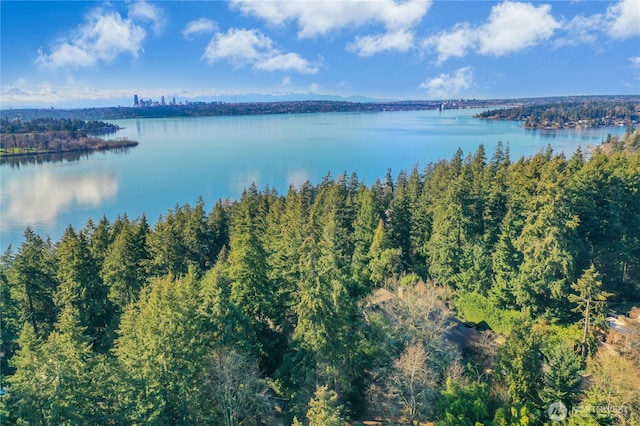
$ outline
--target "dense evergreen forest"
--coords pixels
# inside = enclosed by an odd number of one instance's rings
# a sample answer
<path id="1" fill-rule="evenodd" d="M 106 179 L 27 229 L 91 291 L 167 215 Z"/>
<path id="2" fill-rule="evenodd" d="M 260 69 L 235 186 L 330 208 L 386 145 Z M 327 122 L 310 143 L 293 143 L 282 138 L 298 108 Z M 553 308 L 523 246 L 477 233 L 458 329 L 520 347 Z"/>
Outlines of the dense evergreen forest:
<path id="1" fill-rule="evenodd" d="M 120 128 L 113 124 L 100 121 L 90 121 L 55 118 L 39 118 L 30 120 L 0 119 L 0 156 L 5 157 L 39 154 L 54 154 L 92 150 L 104 150 L 114 148 L 122 148 L 135 146 L 139 143 L 124 139 L 107 141 L 94 136 L 116 133 Z"/>
<path id="2" fill-rule="evenodd" d="M 388 425 L 432 421 L 442 425 L 543 425 L 566 412 L 569 425 L 640 424 L 640 326 L 637 308 L 627 316 L 626 302 L 637 302 L 640 288 L 640 155 L 630 149 L 640 138 L 638 130 L 609 151 L 577 152 L 567 158 L 548 149 L 528 158 L 512 159 L 502 143 L 488 159 L 484 146 L 465 156 L 460 150 L 451 158 L 364 185 L 355 175 L 327 176 L 319 183 L 292 187 L 284 194 L 251 186 L 238 201 L 218 201 L 208 211 L 202 200 L 172 208 L 151 227 L 146 217 L 90 220 L 82 230 L 68 227 L 58 242 L 49 241 L 27 229 L 21 245 L 4 253 L 0 263 L 2 330 L 2 387 L 0 424 L 304 425 L 329 426 L 375 419 Z M 609 329 L 604 316 L 618 308 L 620 329 Z"/>
<path id="3" fill-rule="evenodd" d="M 525 128 L 552 128 L 550 129 L 581 127 L 612 126 L 620 125 L 625 126 L 637 125 L 640 121 L 640 105 L 637 100 L 616 99 L 618 100 L 601 100 L 593 102 L 588 100 L 580 101 L 559 101 L 551 103 L 525 104 L 516 107 L 488 110 L 477 115 L 478 118 L 491 119 L 513 120 L 522 121 Z"/>

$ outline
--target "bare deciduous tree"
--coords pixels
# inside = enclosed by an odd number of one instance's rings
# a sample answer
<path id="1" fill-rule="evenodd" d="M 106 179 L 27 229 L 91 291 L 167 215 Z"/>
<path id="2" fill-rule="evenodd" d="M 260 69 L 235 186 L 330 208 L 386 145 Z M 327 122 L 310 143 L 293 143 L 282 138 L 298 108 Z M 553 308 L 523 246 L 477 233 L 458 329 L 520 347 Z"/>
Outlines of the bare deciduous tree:
<path id="1" fill-rule="evenodd" d="M 499 346 L 497 340 L 498 336 L 497 333 L 492 330 L 485 330 L 474 336 L 469 343 L 477 356 L 479 365 L 485 368 L 492 366 Z"/>
<path id="2" fill-rule="evenodd" d="M 211 364 L 211 394 L 217 408 L 223 424 L 227 426 L 248 425 L 255 425 L 265 421 L 272 415 L 272 409 L 267 394 L 268 388 L 260 378 L 257 366 L 246 357 L 232 350 L 217 349 L 213 352 Z"/>
<path id="3" fill-rule="evenodd" d="M 383 419 L 404 419 L 411 422 L 417 419 L 427 417 L 431 410 L 429 404 L 436 391 L 436 384 L 452 371 L 447 370 L 458 355 L 455 347 L 446 340 L 445 335 L 451 324 L 451 314 L 443 301 L 447 296 L 437 284 L 420 282 L 413 286 L 402 286 L 396 295 L 386 290 L 380 290 L 374 294 L 366 307 L 368 316 L 371 322 L 378 325 L 387 338 L 378 345 L 382 361 L 371 371 L 372 383 L 367 390 L 369 413 L 372 417 Z"/>
<path id="4" fill-rule="evenodd" d="M 401 356 L 394 363 L 392 372 L 389 378 L 389 395 L 396 403 L 402 416 L 411 425 L 423 418 L 428 413 L 430 402 L 435 395 L 434 391 L 436 383 L 435 374 L 428 366 L 428 355 L 422 343 L 412 343 L 407 346 Z"/>

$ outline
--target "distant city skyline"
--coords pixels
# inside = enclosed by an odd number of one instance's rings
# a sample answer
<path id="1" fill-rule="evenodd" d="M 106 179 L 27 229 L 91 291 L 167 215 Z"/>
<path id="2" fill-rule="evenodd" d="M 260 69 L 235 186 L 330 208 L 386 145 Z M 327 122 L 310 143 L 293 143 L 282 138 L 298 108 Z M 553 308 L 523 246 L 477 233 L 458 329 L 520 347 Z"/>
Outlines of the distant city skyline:
<path id="1" fill-rule="evenodd" d="M 160 96 L 160 101 L 155 101 L 151 98 L 146 100 L 140 97 L 136 94 L 133 95 L 133 106 L 146 106 L 157 105 L 161 106 L 170 105 L 177 105 L 175 97 L 168 103 L 165 102 L 165 96 L 163 95 Z"/>
<path id="2" fill-rule="evenodd" d="M 423 0 L 313 1 L 274 0 L 262 3 L 248 0 L 180 2 L 125 1 L 121 2 L 1 1 L 1 107 L 40 107 L 131 106 L 133 93 L 143 100 L 190 100 L 194 101 L 267 100 L 336 97 L 363 99 L 428 99 L 541 97 L 563 95 L 640 94 L 640 0 L 525 2 L 427 1 Z"/>

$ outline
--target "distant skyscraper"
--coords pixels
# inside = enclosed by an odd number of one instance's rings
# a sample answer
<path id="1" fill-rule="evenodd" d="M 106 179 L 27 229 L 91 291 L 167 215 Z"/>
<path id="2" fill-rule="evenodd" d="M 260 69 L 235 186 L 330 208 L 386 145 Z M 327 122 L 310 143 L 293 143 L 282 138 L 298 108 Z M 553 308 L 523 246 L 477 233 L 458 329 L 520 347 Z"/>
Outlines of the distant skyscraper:
<path id="1" fill-rule="evenodd" d="M 139 106 L 139 102 L 138 95 L 136 94 L 134 94 L 134 106 Z"/>
<path id="2" fill-rule="evenodd" d="M 164 95 L 162 96 L 161 97 L 161 105 L 164 106 L 165 106 L 165 99 Z"/>
<path id="3" fill-rule="evenodd" d="M 174 96 L 172 99 L 172 105 L 176 106 L 174 105 L 176 105 L 176 101 Z"/>

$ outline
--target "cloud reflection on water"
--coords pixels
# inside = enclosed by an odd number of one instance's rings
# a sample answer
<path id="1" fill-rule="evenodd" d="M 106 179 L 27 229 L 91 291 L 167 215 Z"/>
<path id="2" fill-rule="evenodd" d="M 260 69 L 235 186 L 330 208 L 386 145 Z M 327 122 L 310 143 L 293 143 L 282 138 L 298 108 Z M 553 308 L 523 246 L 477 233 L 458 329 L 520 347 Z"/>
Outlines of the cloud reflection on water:
<path id="1" fill-rule="evenodd" d="M 69 211 L 73 208 L 88 206 L 92 207 L 99 206 L 109 199 L 114 199 L 118 191 L 118 183 L 115 175 L 111 173 L 105 173 L 98 175 L 69 175 L 59 176 L 49 172 L 43 172 L 10 180 L 3 186 L 0 196 L 1 204 L 2 230 L 13 230 L 17 227 L 23 228 L 28 225 L 45 224 L 55 226 L 60 214 Z"/>
<path id="2" fill-rule="evenodd" d="M 309 170 L 305 169 L 293 169 L 288 171 L 287 180 L 288 185 L 292 185 L 297 188 L 300 188 L 306 182 L 310 180 Z"/>
<path id="3" fill-rule="evenodd" d="M 240 194 L 246 189 L 250 187 L 253 183 L 260 189 L 260 184 L 261 178 L 260 171 L 256 169 L 248 169 L 241 172 L 236 173 L 231 176 L 229 180 L 229 188 L 234 192 Z"/>

